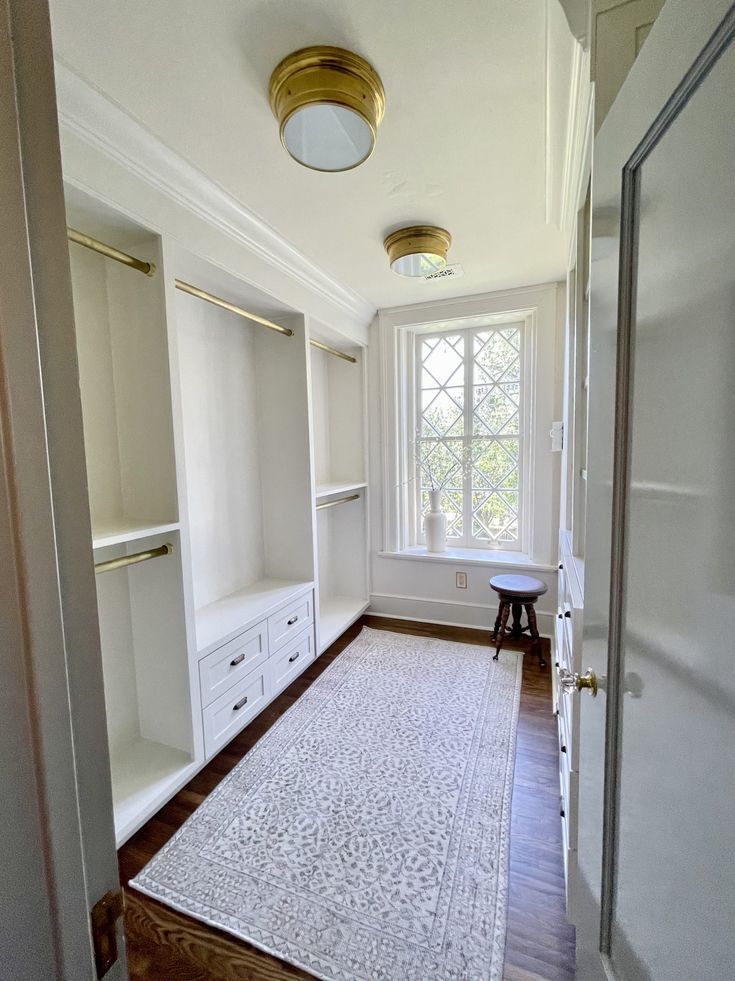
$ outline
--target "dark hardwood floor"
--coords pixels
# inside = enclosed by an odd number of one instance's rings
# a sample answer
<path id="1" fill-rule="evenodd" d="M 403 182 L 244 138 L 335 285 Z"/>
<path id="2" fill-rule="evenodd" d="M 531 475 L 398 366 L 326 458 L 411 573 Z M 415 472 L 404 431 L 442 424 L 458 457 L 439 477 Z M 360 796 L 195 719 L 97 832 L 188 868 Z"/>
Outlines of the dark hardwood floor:
<path id="1" fill-rule="evenodd" d="M 565 918 L 563 862 L 560 829 L 556 723 L 551 711 L 550 667 L 540 670 L 535 658 L 525 657 L 513 794 L 510 875 L 510 896 L 504 981 L 571 981 L 574 977 L 574 931 Z M 125 928 L 131 981 L 313 981 L 312 976 L 126 888 Z M 353 626 L 119 850 L 121 881 L 126 884 L 163 845 L 228 772 L 356 635 L 363 624 L 394 631 L 488 645 L 488 633 L 477 630 L 422 624 L 366 616 Z M 514 650 L 528 650 L 528 640 L 512 641 Z"/>

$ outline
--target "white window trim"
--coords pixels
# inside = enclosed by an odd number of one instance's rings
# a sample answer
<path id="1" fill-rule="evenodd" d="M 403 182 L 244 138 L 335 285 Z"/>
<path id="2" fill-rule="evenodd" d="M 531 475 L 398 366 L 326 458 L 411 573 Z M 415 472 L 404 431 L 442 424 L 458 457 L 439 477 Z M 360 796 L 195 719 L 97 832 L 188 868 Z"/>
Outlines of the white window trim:
<path id="1" fill-rule="evenodd" d="M 528 485 L 528 473 L 531 462 L 531 400 L 533 384 L 528 381 L 532 379 L 533 351 L 535 340 L 533 311 L 527 311 L 526 316 L 520 317 L 505 313 L 479 318 L 475 317 L 455 320 L 444 329 L 437 329 L 438 325 L 430 324 L 407 328 L 412 338 L 407 350 L 412 362 L 405 366 L 413 381 L 413 386 L 407 390 L 409 400 L 406 408 L 411 434 L 416 433 L 418 425 L 418 392 L 421 367 L 418 352 L 418 338 L 425 334 L 433 336 L 453 335 L 467 330 L 465 337 L 472 337 L 470 332 L 507 326 L 519 327 L 521 340 L 520 424 L 519 439 L 521 450 L 519 461 L 519 495 L 518 520 L 520 535 L 516 542 L 501 541 L 495 542 L 472 540 L 468 533 L 462 540 L 447 538 L 448 545 L 463 549 L 475 549 L 489 552 L 500 551 L 527 551 L 530 540 L 527 532 L 530 489 Z M 418 509 L 418 485 L 413 482 L 413 493 L 408 494 L 404 519 L 408 524 L 405 547 L 425 544 Z M 405 448 L 411 473 L 417 474 L 416 443 L 413 437 Z M 471 345 L 465 345 L 464 360 L 469 359 L 469 368 L 465 368 L 465 400 L 468 400 L 468 370 L 471 378 L 473 350 Z M 471 397 L 464 410 L 471 412 Z"/>
<path id="2" fill-rule="evenodd" d="M 464 326 L 492 322 L 523 323 L 526 336 L 527 460 L 526 473 L 522 476 L 526 514 L 518 560 L 533 565 L 554 564 L 556 557 L 558 530 L 558 494 L 552 490 L 555 474 L 548 434 L 552 421 L 561 411 L 555 392 L 561 368 L 558 364 L 559 342 L 557 324 L 563 321 L 563 311 L 559 310 L 558 283 L 549 283 L 531 287 L 381 310 L 378 315 L 376 352 L 380 371 L 379 383 L 381 442 L 380 452 L 381 496 L 376 528 L 382 530 L 382 548 L 376 549 L 382 556 L 416 554 L 417 544 L 410 541 L 411 522 L 406 495 L 413 473 L 413 462 L 401 449 L 412 441 L 412 419 L 406 407 L 414 404 L 414 375 L 406 370 L 413 342 L 412 333 L 419 329 L 436 330 L 449 321 L 465 321 Z M 476 549 L 478 557 L 484 555 L 490 564 L 494 549 Z"/>

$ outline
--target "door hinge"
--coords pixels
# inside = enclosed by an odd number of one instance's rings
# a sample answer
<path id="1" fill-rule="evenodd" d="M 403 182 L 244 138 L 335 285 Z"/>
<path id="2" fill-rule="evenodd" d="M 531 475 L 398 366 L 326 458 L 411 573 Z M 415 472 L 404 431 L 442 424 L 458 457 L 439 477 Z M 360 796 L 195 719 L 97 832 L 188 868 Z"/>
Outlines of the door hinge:
<path id="1" fill-rule="evenodd" d="M 96 969 L 98 979 L 103 978 L 118 958 L 117 933 L 116 927 L 118 919 L 124 915 L 124 898 L 122 890 L 108 892 L 95 904 L 91 911 L 91 920 L 92 936 Z"/>

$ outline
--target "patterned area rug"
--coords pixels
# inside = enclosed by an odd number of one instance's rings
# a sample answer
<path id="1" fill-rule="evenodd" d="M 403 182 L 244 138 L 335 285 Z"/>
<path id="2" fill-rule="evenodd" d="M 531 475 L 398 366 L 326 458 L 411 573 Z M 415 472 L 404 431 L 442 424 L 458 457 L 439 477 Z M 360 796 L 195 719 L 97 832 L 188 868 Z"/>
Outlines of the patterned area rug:
<path id="1" fill-rule="evenodd" d="M 359 636 L 310 687 L 230 773 L 131 884 L 144 893 L 328 981 L 495 981 L 502 978 L 506 927 L 511 796 L 522 667 L 522 655 L 503 650 L 499 663 L 491 661 L 491 649 L 364 628 Z"/>

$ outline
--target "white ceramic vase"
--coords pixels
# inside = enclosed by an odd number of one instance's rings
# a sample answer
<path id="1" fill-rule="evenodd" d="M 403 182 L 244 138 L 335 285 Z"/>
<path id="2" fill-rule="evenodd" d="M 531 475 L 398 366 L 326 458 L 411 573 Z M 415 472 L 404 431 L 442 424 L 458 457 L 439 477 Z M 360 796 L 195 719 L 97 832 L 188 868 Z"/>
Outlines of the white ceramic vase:
<path id="1" fill-rule="evenodd" d="M 442 552 L 446 550 L 446 535 L 447 519 L 445 514 L 440 509 L 441 490 L 429 490 L 430 510 L 424 517 L 424 530 L 428 552 Z"/>

